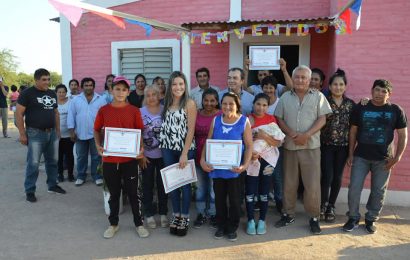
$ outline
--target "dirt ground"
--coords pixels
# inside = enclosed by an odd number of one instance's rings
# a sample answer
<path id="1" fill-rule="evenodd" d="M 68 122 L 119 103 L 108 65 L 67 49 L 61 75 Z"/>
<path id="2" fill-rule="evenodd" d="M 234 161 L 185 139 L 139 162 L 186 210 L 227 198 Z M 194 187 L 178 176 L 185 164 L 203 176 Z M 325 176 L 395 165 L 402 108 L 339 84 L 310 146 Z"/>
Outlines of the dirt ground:
<path id="1" fill-rule="evenodd" d="M 270 205 L 267 221 L 268 231 L 264 236 L 250 236 L 245 233 L 245 218 L 242 219 L 237 242 L 230 242 L 225 239 L 217 240 L 213 238 L 214 230 L 205 225 L 200 229 L 191 228 L 186 237 L 176 237 L 169 235 L 168 229 L 160 228 L 150 230 L 151 236 L 145 239 L 139 239 L 133 226 L 130 208 L 126 205 L 124 213 L 120 215 L 120 230 L 112 240 L 104 239 L 102 235 L 108 223 L 103 207 L 102 187 L 97 187 L 90 181 L 81 187 L 75 187 L 73 183 L 64 182 L 60 185 L 68 191 L 66 195 L 48 194 L 45 182 L 44 166 L 41 167 L 36 194 L 39 202 L 33 204 L 26 202 L 23 185 L 24 179 L 26 149 L 16 141 L 19 134 L 10 122 L 9 139 L 0 138 L 0 212 L 0 259 L 133 259 L 314 259 L 410 259 L 410 208 L 385 207 L 375 235 L 368 235 L 363 227 L 348 234 L 341 231 L 341 227 L 346 220 L 345 214 L 347 206 L 343 204 L 336 205 L 337 219 L 336 224 L 322 224 L 323 234 L 318 236 L 310 235 L 308 228 L 308 218 L 303 212 L 303 207 L 299 205 L 296 221 L 293 225 L 279 230 L 272 225 L 279 217 Z M 191 220 L 197 215 L 192 203 Z M 362 213 L 366 212 L 363 206 Z"/>

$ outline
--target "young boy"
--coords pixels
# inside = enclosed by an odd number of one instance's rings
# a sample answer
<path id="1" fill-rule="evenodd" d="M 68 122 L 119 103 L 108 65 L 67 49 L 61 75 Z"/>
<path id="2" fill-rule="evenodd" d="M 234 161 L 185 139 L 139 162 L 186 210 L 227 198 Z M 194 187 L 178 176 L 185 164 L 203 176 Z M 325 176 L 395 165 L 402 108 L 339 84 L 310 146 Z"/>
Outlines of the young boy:
<path id="1" fill-rule="evenodd" d="M 137 192 L 138 188 L 138 165 L 137 160 L 141 157 L 133 158 L 110 156 L 103 156 L 104 149 L 101 145 L 102 141 L 101 130 L 105 127 L 110 127 L 134 129 L 143 129 L 143 123 L 140 111 L 137 107 L 130 105 L 126 100 L 130 92 L 130 83 L 124 76 L 116 76 L 113 81 L 113 88 L 112 92 L 113 98 L 113 102 L 100 108 L 97 115 L 94 126 L 94 135 L 96 147 L 103 160 L 103 177 L 106 185 L 110 193 L 110 201 L 109 199 L 110 212 L 109 219 L 110 225 L 104 233 L 104 238 L 112 238 L 118 230 L 119 215 L 119 207 L 121 190 L 122 186 L 128 196 L 132 211 L 137 233 L 141 238 L 150 236 L 148 230 L 144 228 L 140 210 L 140 199 Z M 139 153 L 142 157 L 142 152 Z"/>

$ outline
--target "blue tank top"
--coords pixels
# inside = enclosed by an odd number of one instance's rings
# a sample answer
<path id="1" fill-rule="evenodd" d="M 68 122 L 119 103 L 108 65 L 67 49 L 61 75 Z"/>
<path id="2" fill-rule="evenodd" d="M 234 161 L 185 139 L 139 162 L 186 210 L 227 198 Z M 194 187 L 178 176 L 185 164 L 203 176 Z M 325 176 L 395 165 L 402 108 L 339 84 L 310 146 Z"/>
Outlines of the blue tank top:
<path id="1" fill-rule="evenodd" d="M 241 115 L 235 123 L 231 124 L 224 123 L 222 119 L 223 115 L 219 115 L 215 117 L 213 132 L 212 139 L 231 140 L 243 140 L 243 135 L 245 128 L 247 119 L 245 116 Z M 211 178 L 221 178 L 225 179 L 236 178 L 240 175 L 230 170 L 219 169 L 215 169 L 209 173 Z M 244 151 L 244 145 L 242 145 L 242 155 Z"/>

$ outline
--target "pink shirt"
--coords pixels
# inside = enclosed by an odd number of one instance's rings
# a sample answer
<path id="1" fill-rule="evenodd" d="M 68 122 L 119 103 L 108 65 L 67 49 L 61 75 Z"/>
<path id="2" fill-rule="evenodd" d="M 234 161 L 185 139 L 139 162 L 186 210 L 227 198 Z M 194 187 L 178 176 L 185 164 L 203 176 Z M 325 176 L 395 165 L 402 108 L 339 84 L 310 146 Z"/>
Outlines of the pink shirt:
<path id="1" fill-rule="evenodd" d="M 15 91 L 17 92 L 12 92 L 10 95 L 10 99 L 12 102 L 17 101 L 17 100 L 19 96 L 19 92 Z"/>
<path id="2" fill-rule="evenodd" d="M 199 165 L 202 152 L 203 145 L 205 144 L 210 128 L 212 122 L 214 117 L 222 113 L 220 110 L 219 112 L 211 116 L 205 116 L 198 112 L 197 115 L 195 127 L 195 141 L 197 146 L 196 155 L 196 163 Z"/>

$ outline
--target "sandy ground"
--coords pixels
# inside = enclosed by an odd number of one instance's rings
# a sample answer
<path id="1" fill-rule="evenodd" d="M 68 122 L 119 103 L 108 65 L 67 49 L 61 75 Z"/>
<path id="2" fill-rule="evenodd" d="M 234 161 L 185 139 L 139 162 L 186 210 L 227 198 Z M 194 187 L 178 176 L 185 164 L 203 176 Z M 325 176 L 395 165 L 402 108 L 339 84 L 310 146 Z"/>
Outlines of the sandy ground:
<path id="1" fill-rule="evenodd" d="M 60 185 L 68 191 L 66 195 L 48 194 L 45 179 L 44 166 L 40 168 L 40 176 L 37 183 L 37 194 L 38 202 L 33 204 L 26 202 L 23 185 L 25 168 L 26 148 L 16 142 L 17 130 L 10 124 L 10 139 L 0 138 L 0 211 L 0 259 L 181 259 L 352 259 L 410 259 L 410 208 L 386 207 L 378 226 L 378 233 L 368 236 L 363 227 L 348 234 L 342 232 L 341 227 L 346 220 L 344 216 L 347 206 L 343 204 L 337 204 L 337 222 L 333 224 L 322 224 L 323 234 L 318 236 L 310 235 L 308 228 L 308 218 L 303 212 L 303 207 L 299 205 L 296 221 L 293 225 L 280 229 L 274 228 L 273 224 L 279 217 L 270 205 L 267 221 L 268 233 L 262 236 L 250 236 L 245 233 L 245 218 L 242 219 L 237 242 L 230 242 L 225 239 L 217 240 L 213 238 L 214 230 L 205 225 L 200 229 L 191 228 L 187 236 L 182 238 L 169 235 L 168 229 L 159 228 L 152 230 L 149 238 L 143 239 L 138 238 L 132 223 L 130 208 L 126 205 L 124 213 L 120 215 L 120 230 L 114 238 L 109 240 L 103 238 L 102 235 L 108 224 L 107 218 L 104 213 L 102 189 L 89 181 L 83 187 L 75 187 L 73 183 L 64 182 Z M 195 218 L 196 214 L 192 204 L 191 218 Z"/>

